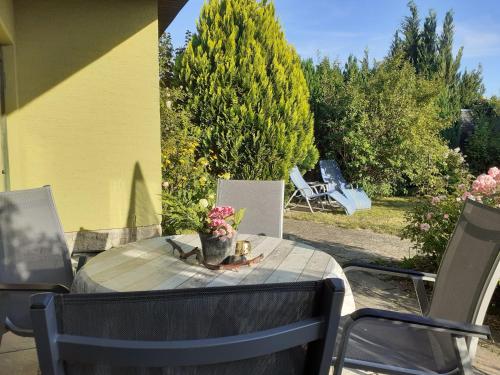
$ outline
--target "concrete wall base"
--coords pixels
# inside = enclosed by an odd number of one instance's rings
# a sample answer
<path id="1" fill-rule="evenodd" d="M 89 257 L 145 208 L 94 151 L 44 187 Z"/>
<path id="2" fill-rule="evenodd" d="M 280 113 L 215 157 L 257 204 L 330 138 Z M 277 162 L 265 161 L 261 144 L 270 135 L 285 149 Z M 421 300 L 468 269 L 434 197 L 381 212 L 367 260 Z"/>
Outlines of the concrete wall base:
<path id="1" fill-rule="evenodd" d="M 127 228 L 122 228 L 103 230 L 96 230 L 92 231 L 88 230 L 83 230 L 75 232 L 69 232 L 65 233 L 66 239 L 70 252 L 97 252 L 128 243 L 144 239 L 156 237 L 161 235 L 161 225 L 152 225 L 150 226 Z"/>

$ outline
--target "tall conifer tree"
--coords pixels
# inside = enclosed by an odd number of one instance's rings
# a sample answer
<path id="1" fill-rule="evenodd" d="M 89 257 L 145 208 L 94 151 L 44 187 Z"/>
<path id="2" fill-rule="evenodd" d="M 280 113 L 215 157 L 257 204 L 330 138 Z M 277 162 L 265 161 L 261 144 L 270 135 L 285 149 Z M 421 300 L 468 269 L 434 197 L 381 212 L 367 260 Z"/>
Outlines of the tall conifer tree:
<path id="1" fill-rule="evenodd" d="M 450 85 L 454 84 L 457 81 L 463 50 L 461 46 L 455 58 L 453 55 L 453 43 L 454 35 L 453 12 L 448 10 L 445 17 L 442 34 L 440 35 L 439 42 L 439 68 L 441 76 L 443 77 L 446 83 Z"/>
<path id="2" fill-rule="evenodd" d="M 481 70 L 480 68 L 467 72 L 461 73 L 460 69 L 463 47 L 459 48 L 455 56 L 453 52 L 454 31 L 453 10 L 448 11 L 445 16 L 442 33 L 438 36 L 436 32 L 437 22 L 437 14 L 432 10 L 430 10 L 421 30 L 416 3 L 412 0 L 408 4 L 410 15 L 405 17 L 400 29 L 396 31 L 389 52 L 389 57 L 402 56 L 413 65 L 417 73 L 429 79 L 437 79 L 442 85 L 438 100 L 442 109 L 441 118 L 447 118 L 451 122 L 455 121 L 460 113 L 460 108 L 470 107 L 472 102 L 481 98 L 484 93 Z"/>
<path id="3" fill-rule="evenodd" d="M 437 56 L 437 42 L 436 25 L 437 27 L 436 13 L 431 9 L 424 22 L 423 30 L 419 38 L 417 72 L 424 74 L 428 79 L 434 76 L 438 69 Z"/>
<path id="4" fill-rule="evenodd" d="M 404 52 L 403 51 L 403 42 L 399 34 L 399 30 L 397 30 L 394 34 L 392 43 L 390 47 L 390 51 L 389 53 L 390 57 L 394 57 L 399 54 Z"/>
<path id="5" fill-rule="evenodd" d="M 402 32 L 404 36 L 403 45 L 402 43 L 403 50 L 407 58 L 413 66 L 417 67 L 418 55 L 418 48 L 420 36 L 420 20 L 418 14 L 418 10 L 416 5 L 413 0 L 408 3 L 408 5 L 411 14 L 405 18 L 402 24 Z"/>
<path id="6" fill-rule="evenodd" d="M 208 158 L 212 173 L 230 172 L 233 178 L 252 179 L 282 179 L 287 177 L 289 169 L 295 164 L 308 170 L 317 162 L 318 152 L 314 145 L 313 120 L 309 105 L 309 92 L 298 55 L 288 43 L 276 18 L 274 5 L 264 0 L 260 2 L 253 0 L 209 0 L 202 9 L 196 32 L 188 44 L 182 58 L 179 75 L 180 81 L 190 92 L 188 103 L 195 122 L 202 132 L 199 149 L 200 155 Z"/>

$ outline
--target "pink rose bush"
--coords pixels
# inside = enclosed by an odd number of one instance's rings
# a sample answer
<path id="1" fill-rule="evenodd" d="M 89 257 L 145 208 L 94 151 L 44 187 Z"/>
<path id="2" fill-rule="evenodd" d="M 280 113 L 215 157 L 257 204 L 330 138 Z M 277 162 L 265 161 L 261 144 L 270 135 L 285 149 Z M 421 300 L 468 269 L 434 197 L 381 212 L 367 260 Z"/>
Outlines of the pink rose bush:
<path id="1" fill-rule="evenodd" d="M 484 174 L 478 176 L 468 183 L 457 184 L 454 194 L 429 197 L 418 202 L 406 218 L 408 223 L 402 233 L 402 237 L 411 240 L 417 253 L 415 257 L 406 260 L 409 267 L 417 267 L 432 272 L 436 271 L 442 256 L 462 210 L 464 202 L 468 199 L 474 200 L 487 205 L 500 208 L 500 168 L 492 167 Z"/>
<path id="2" fill-rule="evenodd" d="M 493 167 L 489 169 L 487 174 L 481 174 L 473 181 L 471 191 L 466 191 L 462 196 L 462 200 L 471 199 L 496 207 L 500 208 L 500 169 L 497 167 Z"/>

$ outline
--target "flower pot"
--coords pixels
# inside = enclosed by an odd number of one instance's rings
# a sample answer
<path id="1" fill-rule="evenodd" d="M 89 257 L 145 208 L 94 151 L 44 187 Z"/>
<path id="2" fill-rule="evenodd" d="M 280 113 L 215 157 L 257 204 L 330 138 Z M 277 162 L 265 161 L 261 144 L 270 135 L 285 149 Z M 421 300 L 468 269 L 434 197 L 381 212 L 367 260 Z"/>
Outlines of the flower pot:
<path id="1" fill-rule="evenodd" d="M 224 240 L 218 237 L 211 234 L 199 233 L 204 261 L 207 263 L 217 265 L 219 264 L 227 257 L 235 254 L 235 248 L 237 233 L 235 232 L 232 237 Z"/>

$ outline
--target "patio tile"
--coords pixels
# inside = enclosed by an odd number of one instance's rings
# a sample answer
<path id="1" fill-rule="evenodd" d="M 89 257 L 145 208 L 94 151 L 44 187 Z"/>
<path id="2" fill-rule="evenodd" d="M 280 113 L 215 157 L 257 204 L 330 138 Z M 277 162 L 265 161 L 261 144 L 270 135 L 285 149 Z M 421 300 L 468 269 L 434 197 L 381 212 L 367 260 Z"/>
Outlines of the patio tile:
<path id="1" fill-rule="evenodd" d="M 24 338 L 14 335 L 11 333 L 7 333 L 2 337 L 0 348 L 0 374 L 4 374 L 15 375 L 19 374 L 26 375 L 34 375 L 38 374 L 38 363 L 34 340 L 30 338 Z"/>
<path id="2" fill-rule="evenodd" d="M 6 333 L 1 340 L 0 350 L 0 354 L 19 351 L 29 349 L 34 349 L 35 345 L 34 340 L 31 338 L 17 336 L 11 333 Z"/>

